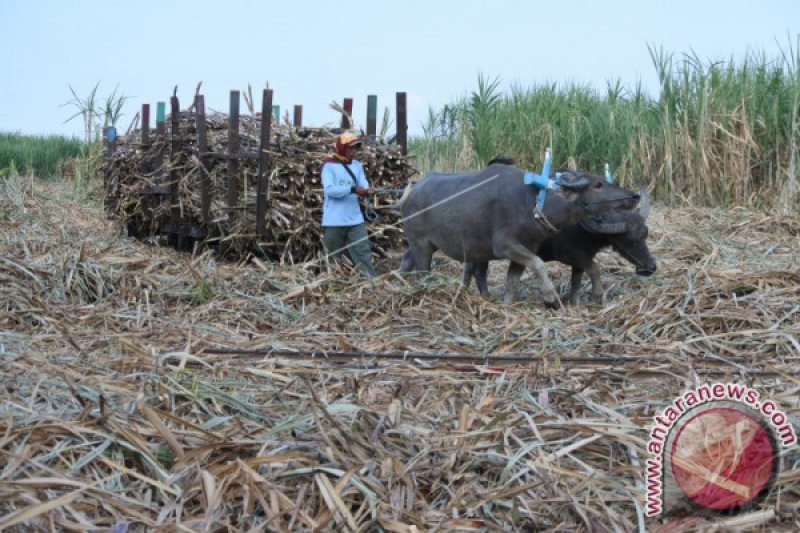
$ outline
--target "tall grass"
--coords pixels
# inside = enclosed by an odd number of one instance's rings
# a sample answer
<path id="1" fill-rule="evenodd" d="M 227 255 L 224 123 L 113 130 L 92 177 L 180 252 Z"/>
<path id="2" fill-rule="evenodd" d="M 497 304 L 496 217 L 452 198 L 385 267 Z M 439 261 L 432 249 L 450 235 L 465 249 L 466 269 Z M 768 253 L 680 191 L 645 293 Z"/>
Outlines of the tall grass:
<path id="1" fill-rule="evenodd" d="M 67 121 L 80 117 L 84 125 L 85 145 L 89 151 L 83 161 L 83 171 L 89 179 L 94 175 L 101 155 L 102 145 L 101 135 L 102 131 L 100 123 L 102 119 L 103 128 L 110 126 L 115 126 L 122 115 L 122 109 L 128 97 L 117 93 L 118 87 L 113 90 L 102 106 L 97 92 L 100 85 L 99 80 L 92 90 L 85 96 L 80 96 L 70 84 L 69 88 L 73 98 L 62 105 L 73 107 L 76 111 Z"/>
<path id="2" fill-rule="evenodd" d="M 506 94 L 499 91 L 499 81 L 479 77 L 477 91 L 439 111 L 430 110 L 421 138 L 413 138 L 409 146 L 421 171 L 478 168 L 498 153 L 515 158 L 521 167 L 539 168 L 546 147 L 552 148 L 554 163 L 599 172 L 608 160 L 617 178 L 629 186 L 641 177 L 661 200 L 699 205 L 777 206 L 786 211 L 796 211 L 800 201 L 797 153 L 800 140 L 800 37 L 772 60 L 762 53 L 750 53 L 741 60 L 704 61 L 695 54 L 676 55 L 650 46 L 649 51 L 660 82 L 658 95 L 649 95 L 641 86 L 625 87 L 621 81 L 609 82 L 603 92 L 581 84 L 542 84 L 527 88 L 512 86 Z"/>
<path id="3" fill-rule="evenodd" d="M 85 151 L 85 146 L 79 139 L 53 135 L 47 136 L 31 136 L 12 133 L 0 133 L 0 171 L 14 166 L 22 172 L 32 172 L 39 177 L 46 178 L 60 175 L 60 165 L 63 160 L 74 157 L 82 157 Z"/>
<path id="4" fill-rule="evenodd" d="M 119 94 L 117 87 L 102 102 L 98 95 L 99 81 L 88 94 L 82 97 L 69 85 L 69 89 L 73 98 L 63 105 L 72 107 L 77 111 L 67 121 L 80 118 L 83 124 L 85 137 L 83 142 L 78 139 L 54 135 L 46 136 L 33 136 L 14 133 L 0 133 L 0 175 L 14 167 L 25 173 L 30 173 L 41 179 L 61 175 L 61 162 L 67 159 L 73 158 L 82 160 L 82 168 L 73 167 L 77 187 L 80 188 L 83 179 L 91 179 L 95 174 L 101 158 L 102 145 L 101 132 L 104 127 L 116 125 L 122 114 L 122 107 L 129 97 Z"/>

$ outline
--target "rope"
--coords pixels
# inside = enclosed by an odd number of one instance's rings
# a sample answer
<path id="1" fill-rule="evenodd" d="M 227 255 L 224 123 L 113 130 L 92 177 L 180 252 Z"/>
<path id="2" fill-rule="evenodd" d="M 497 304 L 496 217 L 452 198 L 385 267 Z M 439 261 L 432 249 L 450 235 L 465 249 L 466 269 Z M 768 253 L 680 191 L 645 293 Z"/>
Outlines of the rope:
<path id="1" fill-rule="evenodd" d="M 202 349 L 192 356 L 195 360 L 186 360 L 185 364 L 209 365 L 198 356 L 206 355 L 241 355 L 248 364 L 252 364 L 252 358 L 278 357 L 292 359 L 321 359 L 325 360 L 344 359 L 394 359 L 412 363 L 416 361 L 442 361 L 507 365 L 515 363 L 527 367 L 548 363 L 558 368 L 564 363 L 591 365 L 607 365 L 612 364 L 623 365 L 648 363 L 655 363 L 659 366 L 648 368 L 630 369 L 635 372 L 673 372 L 673 369 L 664 369 L 661 361 L 652 361 L 639 356 L 602 355 L 593 357 L 573 356 L 545 356 L 530 352 L 510 352 L 495 354 L 428 353 L 407 351 L 389 352 L 302 350 L 272 349 L 252 349 L 212 347 Z M 701 374 L 735 374 L 773 376 L 785 375 L 789 376 L 800 375 L 800 371 L 788 370 L 784 372 L 764 370 L 754 370 L 728 366 L 721 368 L 694 368 L 687 362 L 686 369 Z M 171 353 L 163 355 L 158 359 L 181 358 L 190 354 Z M 233 362 L 226 359 L 226 363 Z"/>

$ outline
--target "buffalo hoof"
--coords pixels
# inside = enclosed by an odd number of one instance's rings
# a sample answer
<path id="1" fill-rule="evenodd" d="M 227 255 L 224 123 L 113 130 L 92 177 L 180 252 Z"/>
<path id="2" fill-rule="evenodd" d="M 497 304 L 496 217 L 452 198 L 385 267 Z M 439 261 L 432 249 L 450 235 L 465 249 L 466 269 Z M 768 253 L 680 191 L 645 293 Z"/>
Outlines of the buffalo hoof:
<path id="1" fill-rule="evenodd" d="M 545 307 L 549 309 L 558 309 L 561 307 L 561 303 L 558 299 L 554 299 L 556 300 L 550 301 L 545 300 L 544 303 Z"/>

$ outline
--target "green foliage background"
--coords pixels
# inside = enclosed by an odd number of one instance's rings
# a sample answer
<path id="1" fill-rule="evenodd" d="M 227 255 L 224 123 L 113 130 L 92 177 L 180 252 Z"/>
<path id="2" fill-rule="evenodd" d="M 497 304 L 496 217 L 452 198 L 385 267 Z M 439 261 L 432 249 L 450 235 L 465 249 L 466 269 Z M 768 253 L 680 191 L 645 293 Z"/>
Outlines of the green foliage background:
<path id="1" fill-rule="evenodd" d="M 0 174 L 13 167 L 22 173 L 33 172 L 37 177 L 48 178 L 60 175 L 60 164 L 64 159 L 82 157 L 85 152 L 85 145 L 78 139 L 54 135 L 48 136 L 30 136 L 11 133 L 0 133 Z"/>
<path id="2" fill-rule="evenodd" d="M 513 86 L 506 92 L 500 92 L 500 80 L 479 76 L 477 89 L 460 101 L 429 112 L 422 137 L 411 140 L 409 147 L 420 170 L 454 171 L 480 167 L 497 155 L 512 156 L 522 168 L 540 168 L 546 147 L 552 148 L 554 164 L 600 173 L 608 161 L 617 179 L 629 186 L 641 177 L 658 199 L 696 205 L 721 205 L 776 206 L 793 212 L 798 207 L 800 171 L 797 158 L 800 141 L 800 39 L 773 59 L 753 52 L 740 61 L 705 61 L 692 54 L 675 55 L 656 48 L 648 48 L 660 81 L 659 95 L 650 97 L 640 86 L 625 87 L 620 80 L 608 83 L 604 92 L 581 84 L 543 84 L 528 88 Z"/>

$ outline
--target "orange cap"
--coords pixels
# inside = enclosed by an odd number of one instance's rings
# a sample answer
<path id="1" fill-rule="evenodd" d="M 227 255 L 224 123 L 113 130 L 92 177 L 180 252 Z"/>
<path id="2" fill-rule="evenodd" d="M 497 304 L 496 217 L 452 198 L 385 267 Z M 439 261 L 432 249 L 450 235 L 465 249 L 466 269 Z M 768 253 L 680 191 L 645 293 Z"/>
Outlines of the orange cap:
<path id="1" fill-rule="evenodd" d="M 345 149 L 349 147 L 359 146 L 362 142 L 361 138 L 355 134 L 351 132 L 347 131 L 339 135 L 336 140 L 336 152 L 343 155 Z"/>

